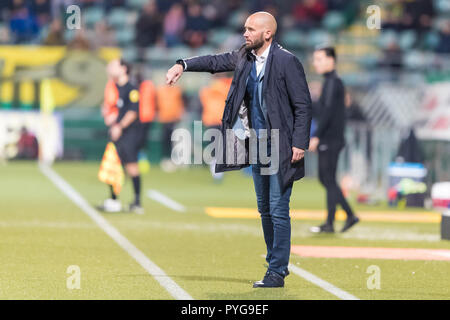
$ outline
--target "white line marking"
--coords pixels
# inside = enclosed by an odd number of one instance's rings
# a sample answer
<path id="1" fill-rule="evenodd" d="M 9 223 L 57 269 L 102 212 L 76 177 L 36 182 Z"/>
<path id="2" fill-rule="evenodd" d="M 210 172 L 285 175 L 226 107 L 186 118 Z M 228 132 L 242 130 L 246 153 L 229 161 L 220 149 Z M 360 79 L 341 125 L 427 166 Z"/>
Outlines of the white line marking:
<path id="1" fill-rule="evenodd" d="M 360 299 L 341 289 L 324 280 L 305 270 L 290 263 L 288 267 L 291 272 L 318 286 L 326 291 L 343 300 L 360 300 Z M 265 254 L 261 256 L 265 259 Z"/>
<path id="2" fill-rule="evenodd" d="M 158 281 L 161 286 L 169 292 L 175 299 L 182 300 L 194 300 L 191 296 L 176 283 L 160 268 L 147 257 L 137 248 L 88 203 L 78 192 L 51 168 L 45 165 L 41 164 L 39 166 L 44 175 L 48 178 L 71 200 L 81 209 L 107 234 L 152 276 Z"/>
<path id="3" fill-rule="evenodd" d="M 305 270 L 292 264 L 289 264 L 289 270 L 295 274 L 316 285 L 339 298 L 345 300 L 360 300 L 360 299 L 341 289 L 324 280 Z"/>
<path id="4" fill-rule="evenodd" d="M 181 212 L 185 212 L 186 208 L 182 205 L 173 200 L 160 192 L 156 190 L 148 190 L 147 195 L 150 199 L 154 200 L 171 209 L 175 211 Z"/>

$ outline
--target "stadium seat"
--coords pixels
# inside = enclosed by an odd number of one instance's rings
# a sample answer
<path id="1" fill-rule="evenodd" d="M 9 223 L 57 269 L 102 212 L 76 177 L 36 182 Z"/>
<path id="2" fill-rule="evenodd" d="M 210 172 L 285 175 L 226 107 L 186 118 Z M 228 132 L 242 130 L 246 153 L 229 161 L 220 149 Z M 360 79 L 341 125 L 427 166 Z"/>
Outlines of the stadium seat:
<path id="1" fill-rule="evenodd" d="M 378 44 L 380 48 L 385 49 L 387 48 L 390 43 L 394 42 L 399 43 L 399 36 L 395 31 L 391 30 L 382 30 L 384 31 L 380 32 L 380 35 L 378 39 Z"/>
<path id="2" fill-rule="evenodd" d="M 88 27 L 93 27 L 97 22 L 102 20 L 103 18 L 104 20 L 104 13 L 102 9 L 98 7 L 92 7 L 90 8 L 86 8 L 83 12 L 82 16 L 84 20 L 84 24 Z"/>
<path id="3" fill-rule="evenodd" d="M 125 47 L 122 51 L 122 58 L 131 63 L 136 61 L 138 57 L 138 55 L 137 48 L 134 46 L 127 46 L 129 47 Z"/>
<path id="4" fill-rule="evenodd" d="M 437 12 L 446 13 L 450 13 L 450 1 L 446 0 L 434 0 L 434 5 L 436 9 Z"/>
<path id="5" fill-rule="evenodd" d="M 435 30 L 430 30 L 432 31 L 427 32 L 423 38 L 422 45 L 424 49 L 430 50 L 434 50 L 437 46 L 438 45 L 440 40 L 439 35 Z"/>
<path id="6" fill-rule="evenodd" d="M 337 11 L 331 11 L 327 13 L 322 22 L 322 26 L 326 29 L 330 31 L 335 31 L 340 29 L 344 27 L 345 22 L 345 18 L 342 13 L 341 13 Z"/>
<path id="7" fill-rule="evenodd" d="M 307 45 L 306 36 L 304 33 L 298 30 L 292 29 L 294 30 L 290 30 L 283 33 L 281 39 L 282 44 L 288 48 L 297 49 L 303 48 Z"/>
<path id="8" fill-rule="evenodd" d="M 148 4 L 148 0 L 128 0 L 127 2 L 127 6 L 134 9 L 141 9 L 147 2 Z"/>
<path id="9" fill-rule="evenodd" d="M 127 24 L 127 18 L 128 14 L 127 10 L 120 8 L 116 8 L 112 10 L 111 10 L 110 14 L 107 16 L 107 20 L 108 24 L 115 28 L 121 28 L 125 25 Z"/>
<path id="10" fill-rule="evenodd" d="M 319 29 L 309 32 L 309 33 L 307 37 L 307 41 L 308 45 L 309 46 L 313 48 L 319 45 L 323 45 L 325 44 L 332 45 L 334 39 L 331 35 L 331 34 L 326 31 L 322 29 L 323 30 Z"/>
<path id="11" fill-rule="evenodd" d="M 231 29 L 227 28 L 217 28 L 219 29 L 214 29 L 209 32 L 208 37 L 208 41 L 212 46 L 217 47 L 218 47 L 225 42 L 228 38 L 233 33 Z"/>
<path id="12" fill-rule="evenodd" d="M 426 63 L 425 57 L 423 52 L 416 50 L 410 50 L 405 53 L 404 57 L 404 61 L 405 65 L 408 69 L 415 70 L 420 69 L 424 67 L 424 63 Z"/>
<path id="13" fill-rule="evenodd" d="M 134 28 L 125 27 L 125 28 L 118 29 L 115 31 L 116 39 L 119 45 L 123 46 L 124 45 L 130 44 L 135 38 L 135 32 Z"/>
<path id="14" fill-rule="evenodd" d="M 154 46 L 156 47 L 151 47 L 147 49 L 146 50 L 145 55 L 145 59 L 148 61 L 158 61 L 165 60 L 167 55 L 169 51 L 165 48 L 159 47 Z"/>
<path id="15" fill-rule="evenodd" d="M 64 39 L 66 42 L 67 43 L 71 41 L 74 37 L 76 32 L 76 30 L 72 30 L 66 29 L 64 33 Z"/>
<path id="16" fill-rule="evenodd" d="M 232 28 L 234 30 L 238 30 L 242 28 L 246 18 L 246 13 L 241 11 L 236 11 L 232 13 L 228 21 L 228 26 Z"/>
<path id="17" fill-rule="evenodd" d="M 398 44 L 402 50 L 408 50 L 412 48 L 416 42 L 417 40 L 417 33 L 412 30 L 408 30 L 401 33 L 400 36 Z"/>

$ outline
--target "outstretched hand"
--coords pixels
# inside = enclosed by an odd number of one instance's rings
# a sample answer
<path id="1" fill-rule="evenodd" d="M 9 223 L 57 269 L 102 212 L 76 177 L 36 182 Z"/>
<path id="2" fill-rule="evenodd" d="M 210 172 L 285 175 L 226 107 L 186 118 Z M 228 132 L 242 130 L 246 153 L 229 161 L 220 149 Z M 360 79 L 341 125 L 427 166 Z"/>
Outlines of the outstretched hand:
<path id="1" fill-rule="evenodd" d="M 182 66 L 179 64 L 175 64 L 175 65 L 171 67 L 168 71 L 166 75 L 166 84 L 168 85 L 172 85 L 176 83 L 183 73 L 183 66 Z"/>

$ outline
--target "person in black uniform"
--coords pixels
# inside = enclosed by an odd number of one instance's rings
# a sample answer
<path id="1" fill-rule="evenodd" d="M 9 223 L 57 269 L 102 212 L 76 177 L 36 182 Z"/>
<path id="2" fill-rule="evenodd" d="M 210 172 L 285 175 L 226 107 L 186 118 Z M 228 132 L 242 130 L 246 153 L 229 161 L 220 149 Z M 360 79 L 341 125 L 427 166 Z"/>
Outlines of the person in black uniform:
<path id="1" fill-rule="evenodd" d="M 309 150 L 313 152 L 318 151 L 319 157 L 319 179 L 322 185 L 326 188 L 327 198 L 327 205 L 328 215 L 325 223 L 317 227 L 313 227 L 309 230 L 314 233 L 329 232 L 334 232 L 334 225 L 336 206 L 339 203 L 347 215 L 347 220 L 341 232 L 345 232 L 358 222 L 359 218 L 355 216 L 351 208 L 345 198 L 336 180 L 336 172 L 339 155 L 345 144 L 344 134 L 346 117 L 345 100 L 345 89 L 343 83 L 336 73 L 335 69 L 336 63 L 336 56 L 334 48 L 330 47 L 322 47 L 315 50 L 313 57 L 313 64 L 316 72 L 324 76 L 325 79 L 323 83 L 321 95 L 317 104 L 318 123 L 317 128 L 312 134 L 310 142 Z"/>
<path id="2" fill-rule="evenodd" d="M 129 211 L 141 214 L 144 212 L 140 202 L 141 179 L 138 164 L 138 153 L 142 143 L 142 131 L 141 124 L 139 120 L 139 92 L 136 86 L 131 83 L 129 77 L 131 66 L 123 60 L 112 60 L 108 65 L 108 73 L 115 83 L 119 93 L 119 97 L 117 102 L 118 114 L 117 118 L 111 123 L 109 132 L 110 136 L 116 147 L 120 159 L 127 173 L 132 178 L 135 200 L 129 207 Z M 121 207 L 111 187 L 111 198 L 104 202 L 104 211 L 120 211 Z"/>

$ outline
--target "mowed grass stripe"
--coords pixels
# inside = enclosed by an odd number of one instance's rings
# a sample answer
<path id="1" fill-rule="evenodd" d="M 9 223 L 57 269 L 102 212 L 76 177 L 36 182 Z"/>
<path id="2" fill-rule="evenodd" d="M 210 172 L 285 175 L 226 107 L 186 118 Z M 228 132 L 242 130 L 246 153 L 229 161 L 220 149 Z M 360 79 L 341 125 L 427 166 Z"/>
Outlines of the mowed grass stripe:
<path id="1" fill-rule="evenodd" d="M 183 289 L 177 284 L 159 267 L 146 256 L 94 209 L 87 203 L 83 197 L 70 186 L 67 182 L 48 166 L 44 165 L 40 165 L 40 168 L 44 175 L 48 177 L 55 185 L 85 213 L 107 234 L 152 276 L 159 282 L 161 286 L 167 290 L 175 299 L 186 300 L 192 300 L 193 298 Z"/>

